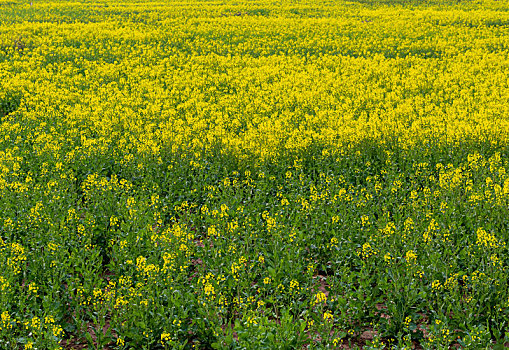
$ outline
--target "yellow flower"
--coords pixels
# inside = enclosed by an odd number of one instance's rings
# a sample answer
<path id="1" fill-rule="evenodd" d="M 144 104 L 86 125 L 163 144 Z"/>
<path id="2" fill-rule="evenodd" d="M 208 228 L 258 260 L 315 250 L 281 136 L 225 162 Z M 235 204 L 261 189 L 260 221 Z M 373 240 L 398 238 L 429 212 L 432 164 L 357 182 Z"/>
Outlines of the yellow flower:
<path id="1" fill-rule="evenodd" d="M 417 256 L 413 250 L 406 251 L 405 258 L 408 264 L 412 264 L 416 262 Z"/>
<path id="2" fill-rule="evenodd" d="M 333 317 L 332 313 L 331 313 L 328 311 L 326 311 L 323 316 L 324 321 L 329 321 L 333 319 Z"/>
<path id="3" fill-rule="evenodd" d="M 327 300 L 327 295 L 323 292 L 319 292 L 315 294 L 314 299 L 314 304 L 318 304 L 323 302 L 324 304 Z"/>

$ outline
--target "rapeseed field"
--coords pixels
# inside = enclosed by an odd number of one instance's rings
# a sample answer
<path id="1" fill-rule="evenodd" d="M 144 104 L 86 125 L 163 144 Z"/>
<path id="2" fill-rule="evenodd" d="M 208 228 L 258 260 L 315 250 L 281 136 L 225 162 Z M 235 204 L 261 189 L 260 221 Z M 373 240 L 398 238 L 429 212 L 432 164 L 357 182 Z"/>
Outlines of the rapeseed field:
<path id="1" fill-rule="evenodd" d="M 509 341 L 509 150 L 509 2 L 492 0 L 437 1 L 401 0 L 300 0 L 50 1 L 0 0 L 0 349 L 400 349 L 498 349 Z"/>

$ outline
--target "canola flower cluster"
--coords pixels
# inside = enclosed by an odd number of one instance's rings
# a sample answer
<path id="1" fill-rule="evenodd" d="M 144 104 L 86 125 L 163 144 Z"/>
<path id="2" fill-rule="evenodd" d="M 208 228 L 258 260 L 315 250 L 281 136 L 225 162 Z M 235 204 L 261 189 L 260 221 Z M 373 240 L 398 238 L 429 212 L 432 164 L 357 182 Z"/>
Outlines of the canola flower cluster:
<path id="1" fill-rule="evenodd" d="M 202 1 L 109 1 L 96 2 L 0 0 L 0 279 L 0 349 L 62 349 L 75 345 L 101 349 L 221 349 L 338 348 L 355 344 L 371 349 L 408 349 L 417 343 L 427 349 L 447 349 L 453 345 L 474 350 L 509 341 L 508 243 L 509 211 L 509 84 L 509 5 L 502 1 L 379 0 L 274 2 L 266 0 L 228 2 Z"/>

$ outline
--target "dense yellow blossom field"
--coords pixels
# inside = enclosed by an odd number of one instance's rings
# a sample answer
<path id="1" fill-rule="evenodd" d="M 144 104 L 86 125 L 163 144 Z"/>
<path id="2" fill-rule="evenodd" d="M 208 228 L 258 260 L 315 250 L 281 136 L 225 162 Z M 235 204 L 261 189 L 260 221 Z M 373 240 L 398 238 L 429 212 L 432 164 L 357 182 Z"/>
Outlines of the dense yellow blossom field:
<path id="1" fill-rule="evenodd" d="M 498 349 L 509 341 L 509 174 L 509 2 L 493 0 L 380 0 L 322 1 L 314 0 L 50 1 L 0 0 L 0 349 L 367 349 Z"/>

